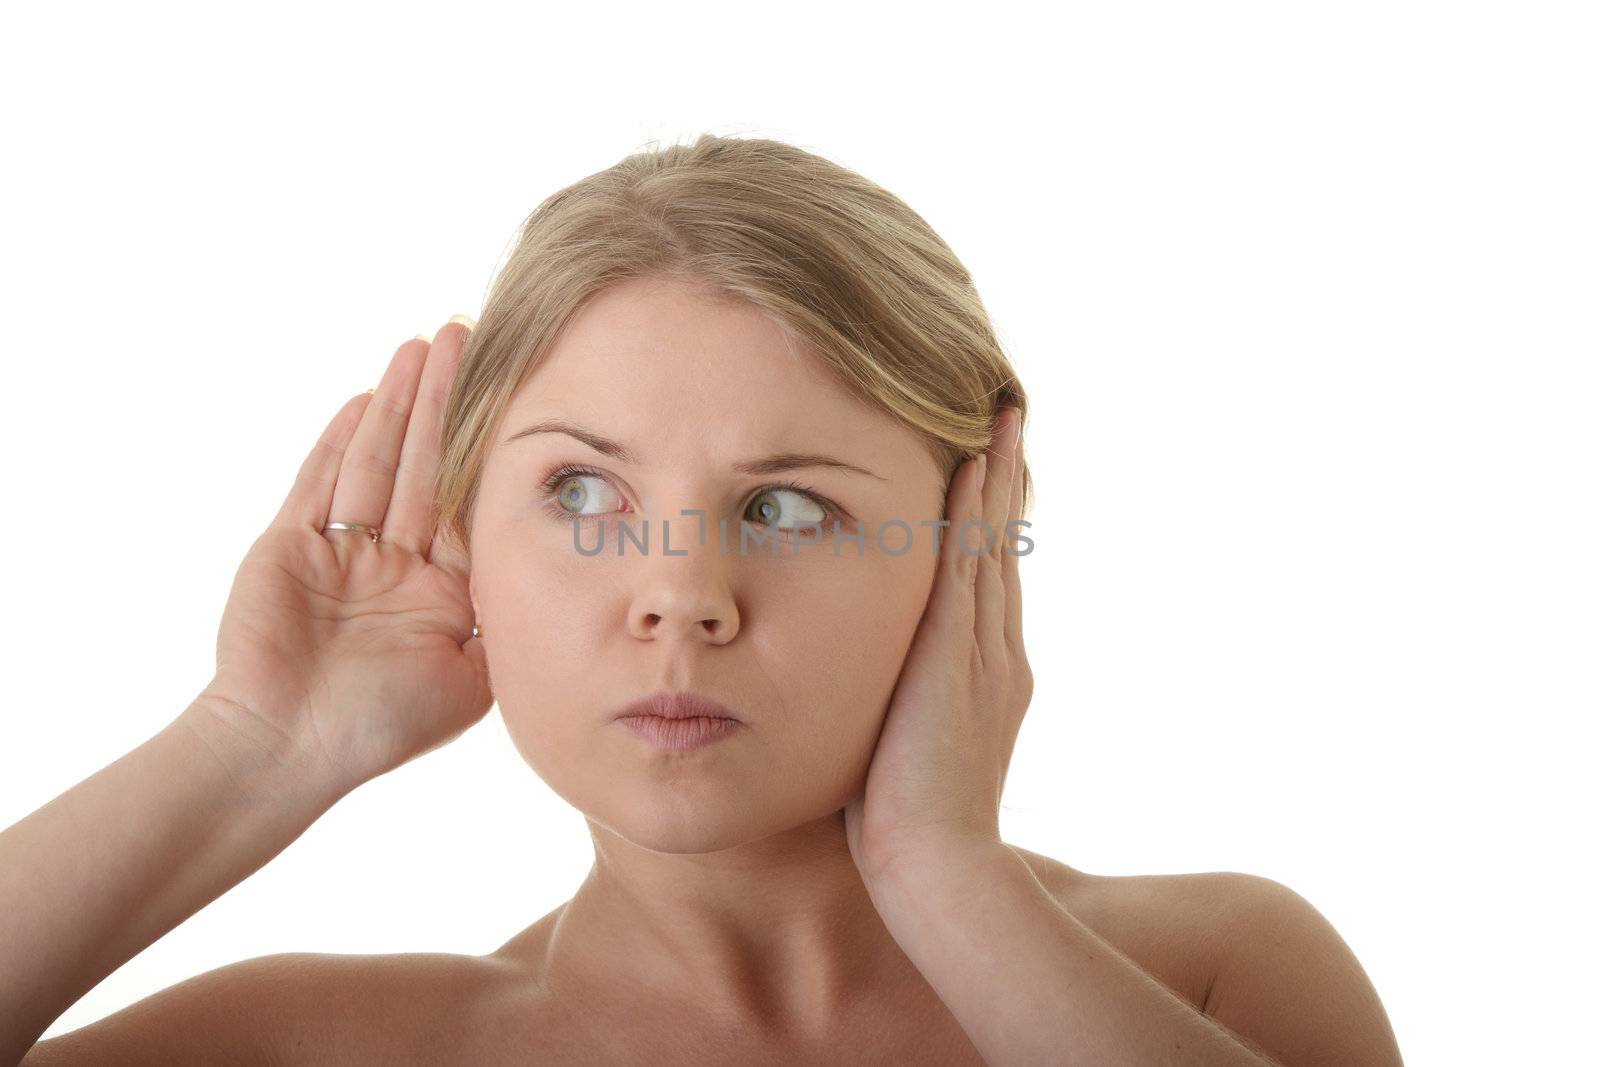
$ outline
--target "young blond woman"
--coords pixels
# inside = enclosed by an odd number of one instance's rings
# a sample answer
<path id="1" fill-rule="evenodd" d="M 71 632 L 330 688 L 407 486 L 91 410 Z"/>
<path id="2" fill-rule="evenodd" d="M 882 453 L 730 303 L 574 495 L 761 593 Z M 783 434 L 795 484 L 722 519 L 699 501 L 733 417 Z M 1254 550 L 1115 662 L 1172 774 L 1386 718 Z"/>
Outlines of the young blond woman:
<path id="1" fill-rule="evenodd" d="M 1102 878 L 1001 841 L 997 815 L 1006 772 L 1033 686 L 1023 644 L 1020 571 L 1031 486 L 1021 438 L 1027 403 L 965 268 L 918 214 L 869 180 L 789 144 L 712 137 L 637 154 L 552 195 L 531 214 L 477 324 L 463 318 L 400 346 L 374 393 L 347 400 L 311 450 L 279 512 L 240 566 L 218 633 L 216 675 L 165 729 L 0 835 L 0 1061 L 51 1064 L 814 1064 L 1377 1065 L 1401 1062 L 1383 1008 L 1355 957 L 1318 912 L 1278 882 L 1237 873 Z M 56 1017 L 120 965 L 267 862 L 352 789 L 459 736 L 494 704 L 528 765 L 587 818 L 596 860 L 570 900 L 483 956 L 275 954 L 205 972 L 76 1031 L 35 1044 Z"/>

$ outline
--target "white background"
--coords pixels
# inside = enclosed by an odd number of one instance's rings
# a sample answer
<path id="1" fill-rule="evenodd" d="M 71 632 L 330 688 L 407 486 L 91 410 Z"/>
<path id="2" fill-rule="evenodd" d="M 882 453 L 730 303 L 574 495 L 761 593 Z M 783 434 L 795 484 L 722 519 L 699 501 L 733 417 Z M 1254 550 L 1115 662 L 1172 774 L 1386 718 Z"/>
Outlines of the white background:
<path id="1" fill-rule="evenodd" d="M 396 346 L 459 312 L 475 315 L 522 218 L 552 191 L 648 145 L 712 132 L 786 139 L 866 174 L 922 212 L 970 267 L 1031 398 L 1036 552 L 1024 562 L 1026 634 L 1038 681 L 1001 816 L 1006 839 L 1097 874 L 1245 870 L 1283 882 L 1319 907 L 1360 957 L 1386 1005 L 1409 1064 L 1553 1062 L 1592 1048 L 1595 802 L 1589 724 L 1599 709 L 1597 435 L 1597 44 L 1587 4 L 1257 3 L 1075 6 L 1043 25 L 1041 7 L 605 6 L 581 17 L 547 6 L 10 5 L 2 17 L 0 290 L 6 332 L 4 706 L 0 753 L 0 825 L 8 825 L 154 734 L 205 686 L 233 569 L 279 505 L 301 460 L 340 403 L 376 382 Z M 568 897 L 590 862 L 585 824 L 519 759 L 495 711 L 458 742 L 359 789 L 265 867 L 125 965 L 58 1019 L 48 1036 L 74 1029 L 197 972 L 275 951 L 485 953 Z"/>

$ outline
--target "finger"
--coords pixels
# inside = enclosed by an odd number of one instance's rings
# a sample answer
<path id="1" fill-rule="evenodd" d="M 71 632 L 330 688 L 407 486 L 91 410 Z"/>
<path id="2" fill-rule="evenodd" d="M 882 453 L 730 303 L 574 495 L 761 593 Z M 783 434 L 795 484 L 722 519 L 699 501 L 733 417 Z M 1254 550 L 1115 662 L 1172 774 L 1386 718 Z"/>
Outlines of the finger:
<path id="1" fill-rule="evenodd" d="M 996 563 L 1003 561 L 1005 522 L 1010 517 L 1013 482 L 1020 475 L 1016 461 L 1020 431 L 1020 413 L 1015 406 L 1006 406 L 997 413 L 994 430 L 988 452 L 988 469 L 990 473 L 984 488 L 984 510 L 986 520 L 994 530 L 995 537 L 990 554 Z"/>
<path id="2" fill-rule="evenodd" d="M 339 471 L 329 512 L 334 521 L 359 523 L 381 528 L 393 491 L 395 475 L 418 380 L 430 346 L 427 340 L 418 337 L 399 345 L 351 441 Z"/>
<path id="3" fill-rule="evenodd" d="M 933 620 L 929 625 L 964 648 L 970 645 L 973 629 L 973 591 L 978 562 L 982 553 L 980 528 L 975 520 L 981 517 L 980 458 L 964 461 L 954 477 L 947 498 L 945 518 L 949 524 L 944 531 L 933 587 L 923 618 Z M 960 547 L 964 535 L 972 540 L 972 546 L 965 551 Z"/>
<path id="4" fill-rule="evenodd" d="M 469 326 L 455 318 L 439 330 L 430 347 L 405 434 L 392 496 L 382 522 L 382 540 L 394 543 L 425 557 L 429 555 L 434 529 L 432 510 L 441 451 L 441 431 L 443 413 L 469 333 Z"/>
<path id="5" fill-rule="evenodd" d="M 1005 637 L 1006 593 L 1003 576 L 1003 537 L 1012 488 L 1017 420 L 1016 408 L 1005 407 L 997 415 L 987 454 L 987 474 L 983 495 L 984 534 L 989 538 L 988 549 L 980 560 L 975 593 L 976 605 L 975 634 L 986 663 L 1003 662 Z"/>
<path id="6" fill-rule="evenodd" d="M 1006 616 L 1004 626 L 1004 637 L 1009 648 L 1020 649 L 1022 644 L 1022 592 L 1020 580 L 1018 551 L 1021 547 L 1016 535 L 1026 528 L 1018 522 L 1022 517 L 1025 458 L 1025 445 L 1021 438 L 1020 427 L 1015 450 L 1014 468 L 1005 544 L 1001 566 L 1006 600 Z"/>
<path id="7" fill-rule="evenodd" d="M 1017 550 L 1021 546 L 1012 541 L 1006 545 L 1001 567 L 1006 599 L 1004 633 L 1007 661 L 1011 674 L 1008 680 L 1008 700 L 1012 701 L 1003 750 L 1007 755 L 1002 766 L 999 787 L 1002 795 L 1017 737 L 1031 701 L 1033 689 L 1032 672 L 1027 660 L 1023 639 L 1022 595 Z M 1019 428 L 1010 509 L 1012 519 L 1020 519 L 1022 514 L 1025 450 Z"/>
<path id="8" fill-rule="evenodd" d="M 272 522 L 277 526 L 308 526 L 320 533 L 327 522 L 330 504 L 344 455 L 372 395 L 363 392 L 347 401 L 329 423 L 300 467 L 293 486 Z"/>

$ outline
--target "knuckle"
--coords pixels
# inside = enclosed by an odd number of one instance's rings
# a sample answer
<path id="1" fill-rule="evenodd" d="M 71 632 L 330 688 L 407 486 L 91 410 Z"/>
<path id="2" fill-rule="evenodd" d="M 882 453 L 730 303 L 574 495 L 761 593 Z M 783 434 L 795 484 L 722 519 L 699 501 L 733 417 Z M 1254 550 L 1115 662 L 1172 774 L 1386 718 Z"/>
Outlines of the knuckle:
<path id="1" fill-rule="evenodd" d="M 356 458 L 356 470 L 376 473 L 387 476 L 392 476 L 396 471 L 396 464 L 385 456 L 374 452 L 366 452 Z"/>
<path id="2" fill-rule="evenodd" d="M 375 395 L 369 407 L 375 406 L 387 417 L 403 422 L 409 419 L 410 411 L 408 406 L 399 404 L 390 399 Z"/>

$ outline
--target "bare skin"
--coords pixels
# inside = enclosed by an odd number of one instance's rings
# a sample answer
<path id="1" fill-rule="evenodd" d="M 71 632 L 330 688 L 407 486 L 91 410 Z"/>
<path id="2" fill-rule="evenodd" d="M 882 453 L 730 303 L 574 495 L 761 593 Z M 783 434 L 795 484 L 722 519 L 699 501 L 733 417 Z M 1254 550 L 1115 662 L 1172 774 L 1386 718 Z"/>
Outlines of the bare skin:
<path id="1" fill-rule="evenodd" d="M 0 835 L 0 913 L 22 920 L 0 925 L 0 1040 L 28 1064 L 258 1062 L 977 1063 L 975 1048 L 878 919 L 847 844 L 841 809 L 860 793 L 883 716 L 934 579 L 932 552 L 790 556 L 722 557 L 675 535 L 672 553 L 585 560 L 572 553 L 571 519 L 552 511 L 556 496 L 603 514 L 679 522 L 679 507 L 704 508 L 711 521 L 809 522 L 819 496 L 842 505 L 844 530 L 941 517 L 947 481 L 914 433 L 845 396 L 777 324 L 752 308 L 658 279 L 615 287 L 578 313 L 547 361 L 513 400 L 485 465 L 468 566 L 427 524 L 441 413 L 466 330 L 451 326 L 432 346 L 402 345 L 372 401 L 351 400 L 304 466 L 291 497 L 241 567 L 218 638 L 218 674 L 194 705 L 154 739 Z M 597 861 L 571 900 L 485 956 L 277 954 L 199 975 L 72 1034 L 32 1044 L 49 1022 L 105 975 L 276 854 L 351 789 L 451 740 L 484 714 L 493 698 L 529 766 L 589 820 Z M 1061 905 L 1188 1002 L 1202 1009 L 1224 945 L 1229 875 L 1102 879 L 1018 849 Z M 742 715 L 740 736 L 688 753 L 654 749 L 613 721 L 621 705 L 656 689 L 696 690 Z M 751 457 L 824 450 L 863 470 L 811 465 L 797 475 L 818 496 L 779 486 L 788 472 L 739 473 Z M 511 438 L 513 430 L 554 421 L 622 439 L 635 459 L 559 431 Z M 323 526 L 330 518 L 382 526 L 382 544 Z"/>
<path id="2" fill-rule="evenodd" d="M 740 1025 L 799 1035 L 829 1033 L 843 1011 L 905 961 L 870 900 L 839 813 L 863 788 L 876 740 L 936 574 L 930 529 L 916 523 L 944 517 L 948 482 L 920 436 L 854 400 L 782 326 L 754 306 L 717 297 L 677 280 L 652 278 L 624 282 L 596 296 L 569 320 L 547 358 L 512 399 L 487 458 L 471 539 L 471 593 L 504 723 L 517 749 L 551 789 L 586 816 L 596 861 L 562 923 L 562 941 L 550 961 L 554 989 L 575 978 L 586 955 L 611 956 L 626 972 L 733 1013 Z M 613 721 L 615 710 L 647 693 L 662 690 L 702 692 L 744 720 L 736 735 L 691 753 L 658 750 Z M 793 533 L 805 521 L 832 522 L 824 503 L 838 510 L 841 534 L 863 533 L 861 549 L 800 542 Z M 821 452 L 859 470 L 816 464 L 746 474 L 740 467 L 759 458 Z M 924 535 L 896 556 L 875 533 L 893 519 Z M 772 545 L 740 551 L 740 532 L 764 507 Z M 652 549 L 617 554 L 616 525 L 646 528 Z M 589 558 L 574 550 L 574 534 L 586 546 L 608 533 L 604 552 Z M 519 430 L 554 423 L 574 428 L 520 436 Z M 698 519 L 684 509 L 705 511 L 706 541 Z M 553 516 L 553 497 L 572 510 Z M 598 434 L 626 448 L 595 444 Z"/>
<path id="3" fill-rule="evenodd" d="M 268 1034 L 239 1034 L 245 1044 L 271 1040 L 262 1062 L 304 1064 L 463 1062 L 490 1064 L 636 1063 L 653 1065 L 878 1064 L 978 1065 L 984 1063 L 948 1011 L 903 957 L 874 977 L 869 994 L 840 1013 L 826 1034 L 802 1035 L 672 991 L 606 954 L 602 946 L 562 942 L 563 922 L 571 901 L 547 914 L 493 953 L 479 957 L 426 954 L 346 956 L 299 954 L 277 1013 L 299 1021 Z M 1057 900 L 1133 961 L 1197 1009 L 1203 1011 L 1227 912 L 1227 875 L 1105 877 L 1085 874 L 1044 856 L 1018 849 Z"/>
<path id="4" fill-rule="evenodd" d="M 582 1062 L 604 1047 L 608 1063 L 874 1063 L 979 1064 L 983 1062 L 952 1016 L 902 954 L 884 959 L 863 996 L 841 1008 L 826 1033 L 796 1034 L 780 1025 L 727 1011 L 711 1012 L 688 996 L 674 996 L 641 977 L 630 987 L 616 982 L 626 964 L 561 942 L 569 901 L 485 959 L 510 963 L 513 975 L 499 995 L 505 1033 L 522 1032 L 550 1062 Z M 1208 876 L 1113 878 L 1090 876 L 1036 853 L 1017 849 L 1059 902 L 1186 1001 L 1202 1011 L 1212 972 L 1211 955 L 1221 948 L 1204 924 L 1205 909 L 1216 904 L 1216 887 L 1207 899 Z M 514 1020 L 531 1016 L 538 1022 L 523 1032 Z"/>

